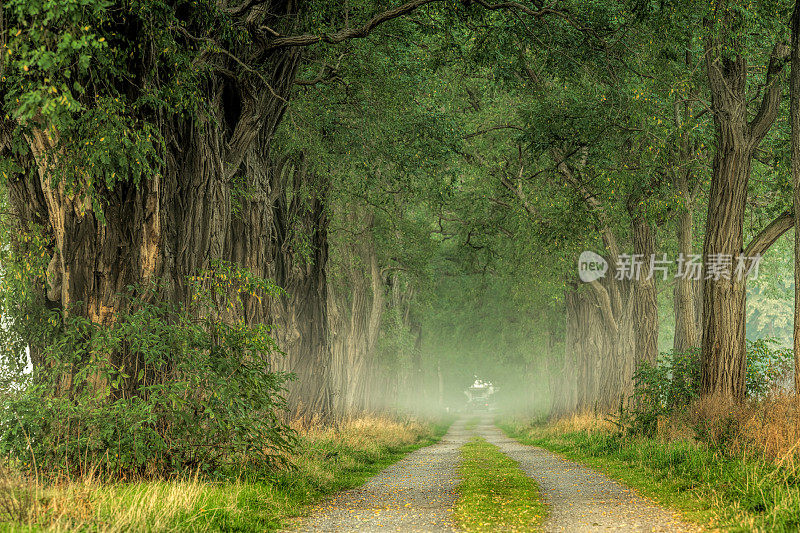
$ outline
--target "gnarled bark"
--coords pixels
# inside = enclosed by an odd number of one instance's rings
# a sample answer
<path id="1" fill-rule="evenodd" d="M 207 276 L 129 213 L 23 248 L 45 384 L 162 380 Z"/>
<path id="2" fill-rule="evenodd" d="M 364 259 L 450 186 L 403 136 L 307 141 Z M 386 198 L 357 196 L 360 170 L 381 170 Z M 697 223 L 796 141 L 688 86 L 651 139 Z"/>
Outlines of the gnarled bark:
<path id="1" fill-rule="evenodd" d="M 139 118 L 158 124 L 166 144 L 161 172 L 135 184 L 121 179 L 112 189 L 97 188 L 96 199 L 103 209 L 103 218 L 92 205 L 67 195 L 62 185 L 53 185 L 49 162 L 57 160 L 61 147 L 56 131 L 44 124 L 28 138 L 31 171 L 10 183 L 12 208 L 28 220 L 42 220 L 53 239 L 53 260 L 48 271 L 48 297 L 66 314 L 75 313 L 100 323 L 108 323 L 125 310 L 125 301 L 116 297 L 130 285 L 140 285 L 156 279 L 166 282 L 160 297 L 180 304 L 189 301 L 187 278 L 210 266 L 214 260 L 231 261 L 286 288 L 289 297 L 271 300 L 248 299 L 242 317 L 249 323 L 275 324 L 279 343 L 287 354 L 273 360 L 274 368 L 297 373 L 298 379 L 290 387 L 289 401 L 295 415 L 327 415 L 331 402 L 327 340 L 325 264 L 327 260 L 326 216 L 320 195 L 306 201 L 297 191 L 314 188 L 301 160 L 280 158 L 272 148 L 275 133 L 284 113 L 301 56 L 297 48 L 284 48 L 270 52 L 255 46 L 241 52 L 247 61 L 258 63 L 258 74 L 229 53 L 220 53 L 211 60 L 210 73 L 201 90 L 207 101 L 193 117 L 157 117 L 144 114 Z M 269 26 L 292 25 L 297 5 L 275 2 L 246 15 Z M 306 231 L 312 257 L 296 246 L 296 235 Z M 125 353 L 119 354 L 134 377 L 141 363 Z M 129 28 L 132 36 L 141 29 Z M 137 80 L 144 87 L 148 80 Z"/>
<path id="2" fill-rule="evenodd" d="M 346 216 L 349 228 L 356 234 L 349 238 L 347 244 L 342 243 L 338 268 L 343 274 L 341 282 L 332 286 L 329 301 L 332 311 L 331 338 L 335 369 L 334 374 L 337 394 L 336 409 L 339 414 L 347 416 L 370 408 L 370 377 L 374 370 L 374 358 L 385 302 L 384 285 L 372 236 L 372 215 L 360 218 L 356 209 L 352 209 Z"/>
<path id="3" fill-rule="evenodd" d="M 774 122 L 780 101 L 781 91 L 777 79 L 788 51 L 784 45 L 776 45 L 768 66 L 766 83 L 761 104 L 755 117 L 748 121 L 747 66 L 745 58 L 740 55 L 729 57 L 721 52 L 727 42 L 709 36 L 706 42 L 706 68 L 712 99 L 716 141 L 703 252 L 704 265 L 708 266 L 715 258 L 726 257 L 734 261 L 743 251 L 743 227 L 748 185 L 754 152 Z M 706 394 L 717 394 L 738 400 L 744 399 L 746 362 L 745 351 L 745 280 L 731 272 L 730 276 L 707 277 L 703 284 L 703 330 L 701 360 L 701 393 Z M 728 6 L 724 3 L 720 10 L 728 23 L 736 17 Z"/>

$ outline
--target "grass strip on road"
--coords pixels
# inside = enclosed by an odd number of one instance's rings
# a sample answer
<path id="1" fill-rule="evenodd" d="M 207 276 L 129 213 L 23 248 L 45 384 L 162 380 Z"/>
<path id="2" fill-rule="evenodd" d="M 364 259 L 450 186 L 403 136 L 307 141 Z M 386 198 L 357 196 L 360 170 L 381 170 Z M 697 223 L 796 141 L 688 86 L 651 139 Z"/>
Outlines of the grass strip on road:
<path id="1" fill-rule="evenodd" d="M 476 429 L 477 426 L 480 421 L 480 419 L 476 417 L 475 417 L 468 419 L 465 424 L 464 429 L 468 431 L 472 431 Z"/>
<path id="2" fill-rule="evenodd" d="M 499 426 L 511 437 L 524 444 L 535 445 L 597 469 L 630 486 L 661 504 L 679 510 L 687 520 L 715 530 L 742 532 L 749 531 L 800 532 L 800 478 L 796 469 L 779 467 L 771 462 L 751 457 L 733 457 L 700 444 L 683 440 L 669 441 L 657 438 L 625 437 L 613 432 L 596 430 L 558 432 L 544 425 L 530 425 L 514 423 L 504 423 Z"/>
<path id="3" fill-rule="evenodd" d="M 542 501 L 536 482 L 519 469 L 518 464 L 479 436 L 461 448 L 463 461 L 459 470 L 461 481 L 459 488 L 459 496 L 454 513 L 456 521 L 461 528 L 469 533 L 478 532 L 511 531 L 516 532 L 541 531 L 541 525 L 546 515 L 546 507 Z"/>

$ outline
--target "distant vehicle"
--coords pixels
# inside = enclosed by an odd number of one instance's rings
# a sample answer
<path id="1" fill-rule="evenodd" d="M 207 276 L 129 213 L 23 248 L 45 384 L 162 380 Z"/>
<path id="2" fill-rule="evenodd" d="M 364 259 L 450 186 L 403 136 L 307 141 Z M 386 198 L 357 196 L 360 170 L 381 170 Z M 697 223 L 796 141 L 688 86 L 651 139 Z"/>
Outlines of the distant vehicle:
<path id="1" fill-rule="evenodd" d="M 493 396 L 496 390 L 492 384 L 476 378 L 472 386 L 464 391 L 468 399 L 467 404 L 467 409 L 474 411 L 492 411 L 494 408 L 494 403 Z"/>

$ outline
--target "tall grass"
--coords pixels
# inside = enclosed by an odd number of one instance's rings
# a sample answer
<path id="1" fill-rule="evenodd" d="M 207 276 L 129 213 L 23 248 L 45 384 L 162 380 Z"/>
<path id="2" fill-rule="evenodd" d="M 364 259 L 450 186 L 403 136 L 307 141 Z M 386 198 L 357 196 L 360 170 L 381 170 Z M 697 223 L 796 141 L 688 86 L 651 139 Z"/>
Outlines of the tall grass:
<path id="1" fill-rule="evenodd" d="M 334 427 L 312 426 L 301 431 L 298 447 L 289 458 L 294 467 L 270 472 L 242 472 L 238 478 L 213 482 L 196 475 L 173 479 L 124 483 L 109 483 L 93 475 L 55 481 L 37 480 L 7 469 L 0 473 L 0 529 L 12 531 L 101 531 L 106 532 L 139 531 L 266 531 L 279 529 L 287 517 L 302 514 L 305 505 L 327 493 L 359 484 L 366 477 L 413 448 L 431 442 L 444 432 L 445 427 L 414 420 L 397 420 L 384 417 L 366 417 L 349 420 Z"/>
<path id="2" fill-rule="evenodd" d="M 739 405 L 717 398 L 696 400 L 686 411 L 658 421 L 658 433 L 652 438 L 628 434 L 605 418 L 589 414 L 576 415 L 546 424 L 507 420 L 503 426 L 507 433 L 525 443 L 538 445 L 599 468 L 667 505 L 676 506 L 688 519 L 728 531 L 800 531 L 800 399 L 791 396 L 774 395 L 761 401 Z"/>

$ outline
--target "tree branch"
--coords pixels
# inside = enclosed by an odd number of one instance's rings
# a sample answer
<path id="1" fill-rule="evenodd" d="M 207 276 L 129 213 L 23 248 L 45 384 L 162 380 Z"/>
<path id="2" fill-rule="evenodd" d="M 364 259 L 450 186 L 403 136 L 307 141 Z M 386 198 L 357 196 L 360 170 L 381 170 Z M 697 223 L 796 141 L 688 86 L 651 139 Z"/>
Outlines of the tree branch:
<path id="1" fill-rule="evenodd" d="M 382 12 L 370 19 L 367 23 L 360 27 L 343 29 L 331 34 L 307 34 L 275 38 L 267 44 L 267 50 L 288 47 L 308 46 L 321 42 L 335 44 L 350 39 L 366 37 L 379 25 L 409 13 L 425 5 L 444 0 L 413 0 L 395 8 Z"/>
<path id="2" fill-rule="evenodd" d="M 221 11 L 232 16 L 237 16 L 242 14 L 256 6 L 262 4 L 266 2 L 266 0 L 245 0 L 237 6 L 231 7 L 220 7 Z"/>
<path id="3" fill-rule="evenodd" d="M 611 299 L 609 293 L 599 281 L 595 280 L 588 283 L 589 286 L 593 289 L 598 305 L 605 320 L 611 327 L 615 334 L 618 330 L 619 326 L 614 316 Z"/>
<path id="4" fill-rule="evenodd" d="M 313 79 L 307 80 L 295 80 L 293 84 L 303 86 L 311 86 L 321 82 L 336 78 L 341 64 L 341 60 L 346 54 L 342 54 L 338 57 L 336 65 L 331 65 L 327 63 L 323 63 L 318 73 Z"/>
<path id="5" fill-rule="evenodd" d="M 500 125 L 494 126 L 471 133 L 464 136 L 463 139 L 467 139 L 494 131 L 504 129 L 512 129 L 520 131 L 525 131 L 525 129 L 519 126 L 509 124 Z"/>
<path id="6" fill-rule="evenodd" d="M 347 40 L 366 37 L 378 26 L 393 19 L 400 17 L 428 4 L 444 2 L 446 0 L 413 0 L 394 8 L 380 13 L 371 18 L 366 24 L 356 28 L 345 28 L 330 34 L 307 34 L 291 36 L 278 36 L 266 45 L 266 51 L 287 47 L 297 47 L 308 46 L 322 42 L 330 44 L 336 44 Z M 490 3 L 485 0 L 465 0 L 466 4 L 473 2 L 488 10 L 508 10 L 521 12 L 539 19 L 546 16 L 554 16 L 562 19 L 580 31 L 591 35 L 602 42 L 602 40 L 592 28 L 580 24 L 571 17 L 570 13 L 547 7 L 532 8 L 521 3 L 513 1 Z M 275 37 L 274 30 L 270 32 Z"/>
<path id="7" fill-rule="evenodd" d="M 752 145 L 757 147 L 769 130 L 777 116 L 783 87 L 778 82 L 778 76 L 783 69 L 789 54 L 789 47 L 784 43 L 776 43 L 770 56 L 762 102 L 756 115 L 749 124 Z"/>
<path id="8" fill-rule="evenodd" d="M 532 8 L 515 1 L 510 1 L 500 2 L 492 4 L 485 0 L 472 0 L 477 4 L 488 10 L 512 10 L 521 12 L 534 17 L 538 19 L 550 15 L 560 18 L 581 32 L 590 34 L 601 42 L 603 41 L 592 28 L 580 24 L 572 18 L 568 12 L 554 9 L 550 7 L 546 7 Z"/>
<path id="9" fill-rule="evenodd" d="M 791 211 L 785 211 L 774 219 L 755 236 L 750 242 L 744 251 L 744 256 L 751 257 L 764 254 L 774 243 L 783 234 L 794 226 L 794 217 Z"/>
<path id="10" fill-rule="evenodd" d="M 516 185 L 512 180 L 505 176 L 500 177 L 502 185 L 508 189 L 520 202 L 525 210 L 531 217 L 538 218 L 538 214 L 533 206 L 529 201 L 527 196 L 522 189 L 522 182 L 521 180 L 523 172 L 523 168 L 521 167 L 516 183 Z"/>

